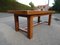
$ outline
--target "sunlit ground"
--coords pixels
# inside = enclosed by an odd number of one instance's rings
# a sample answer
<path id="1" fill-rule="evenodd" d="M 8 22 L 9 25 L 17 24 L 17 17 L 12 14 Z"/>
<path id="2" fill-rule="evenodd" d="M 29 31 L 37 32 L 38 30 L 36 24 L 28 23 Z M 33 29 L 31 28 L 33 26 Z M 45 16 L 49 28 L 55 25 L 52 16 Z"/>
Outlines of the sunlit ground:
<path id="1" fill-rule="evenodd" d="M 53 18 L 57 17 L 55 18 L 59 17 L 60 19 L 59 15 L 60 17 L 60 14 L 57 14 L 53 15 L 51 24 L 49 27 L 48 25 L 44 23 L 34 27 L 33 34 L 33 38 L 30 40 L 28 39 L 26 35 L 27 35 L 27 34 L 20 31 L 16 32 L 15 30 L 14 19 L 13 14 L 4 13 L 0 13 L 0 45 L 60 45 L 60 21 L 57 21 Z M 19 25 L 20 23 L 20 27 L 23 26 L 25 27 L 27 22 L 26 18 L 22 17 L 19 17 L 19 23 L 20 21 Z M 47 21 L 48 17 L 47 19 L 47 16 L 41 16 L 41 20 L 43 21 Z M 34 17 L 35 20 L 33 21 L 37 21 L 36 17 L 35 19 Z"/>

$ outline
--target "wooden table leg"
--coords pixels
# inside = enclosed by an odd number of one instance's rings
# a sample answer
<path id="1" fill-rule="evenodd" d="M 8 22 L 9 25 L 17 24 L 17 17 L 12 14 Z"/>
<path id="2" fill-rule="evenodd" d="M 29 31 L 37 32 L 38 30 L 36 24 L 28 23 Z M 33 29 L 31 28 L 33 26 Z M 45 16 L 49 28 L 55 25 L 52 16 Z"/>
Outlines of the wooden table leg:
<path id="1" fill-rule="evenodd" d="M 30 17 L 27 17 L 28 29 L 28 38 L 31 39 L 33 34 L 33 16 L 28 16 Z"/>
<path id="2" fill-rule="evenodd" d="M 51 19 L 52 15 L 50 13 L 48 21 L 48 25 L 52 24 L 51 23 Z"/>
<path id="3" fill-rule="evenodd" d="M 38 16 L 38 24 L 40 21 L 40 16 Z"/>
<path id="4" fill-rule="evenodd" d="M 15 25 L 15 30 L 18 31 L 19 31 L 19 24 L 18 15 L 17 17 L 15 13 L 14 15 Z"/>

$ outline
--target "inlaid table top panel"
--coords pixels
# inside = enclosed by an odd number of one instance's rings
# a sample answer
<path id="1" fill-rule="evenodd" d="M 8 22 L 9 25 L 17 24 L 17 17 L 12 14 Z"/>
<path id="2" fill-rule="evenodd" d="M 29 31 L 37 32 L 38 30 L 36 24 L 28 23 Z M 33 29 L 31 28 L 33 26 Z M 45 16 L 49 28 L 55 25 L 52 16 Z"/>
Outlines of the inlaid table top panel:
<path id="1" fill-rule="evenodd" d="M 19 14 L 28 15 L 39 15 L 42 14 L 40 15 L 51 14 L 55 12 L 53 11 L 44 11 L 32 10 L 8 10 L 9 13 Z"/>

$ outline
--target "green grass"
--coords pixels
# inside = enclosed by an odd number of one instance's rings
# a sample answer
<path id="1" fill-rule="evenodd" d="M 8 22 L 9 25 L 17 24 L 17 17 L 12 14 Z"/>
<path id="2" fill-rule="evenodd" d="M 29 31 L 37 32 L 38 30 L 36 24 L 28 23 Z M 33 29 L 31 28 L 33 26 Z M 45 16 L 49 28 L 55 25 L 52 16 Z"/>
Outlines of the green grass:
<path id="1" fill-rule="evenodd" d="M 2 3 L 1 1 L 0 6 L 0 11 L 4 11 L 11 10 L 31 10 L 32 8 L 26 5 L 22 4 L 18 2 L 6 2 Z"/>

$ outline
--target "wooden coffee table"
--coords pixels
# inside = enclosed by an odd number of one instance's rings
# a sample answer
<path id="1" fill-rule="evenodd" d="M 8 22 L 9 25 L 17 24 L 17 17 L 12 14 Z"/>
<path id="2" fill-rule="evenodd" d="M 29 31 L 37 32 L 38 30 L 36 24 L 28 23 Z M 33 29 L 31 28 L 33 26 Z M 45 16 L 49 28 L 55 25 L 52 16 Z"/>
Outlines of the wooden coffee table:
<path id="1" fill-rule="evenodd" d="M 52 24 L 51 23 L 51 17 L 54 12 L 55 11 L 43 11 L 31 10 L 8 10 L 9 13 L 14 13 L 15 26 L 15 30 L 18 31 L 19 31 L 19 22 L 18 18 L 19 16 L 26 17 L 27 17 L 27 26 L 28 24 L 27 28 L 28 26 L 27 30 L 27 34 L 29 35 L 27 35 L 29 39 L 31 39 L 33 34 L 33 19 L 34 17 L 38 17 L 38 24 L 40 21 L 40 16 L 48 15 L 48 25 Z M 21 29 L 20 28 L 20 30 L 21 30 Z"/>

